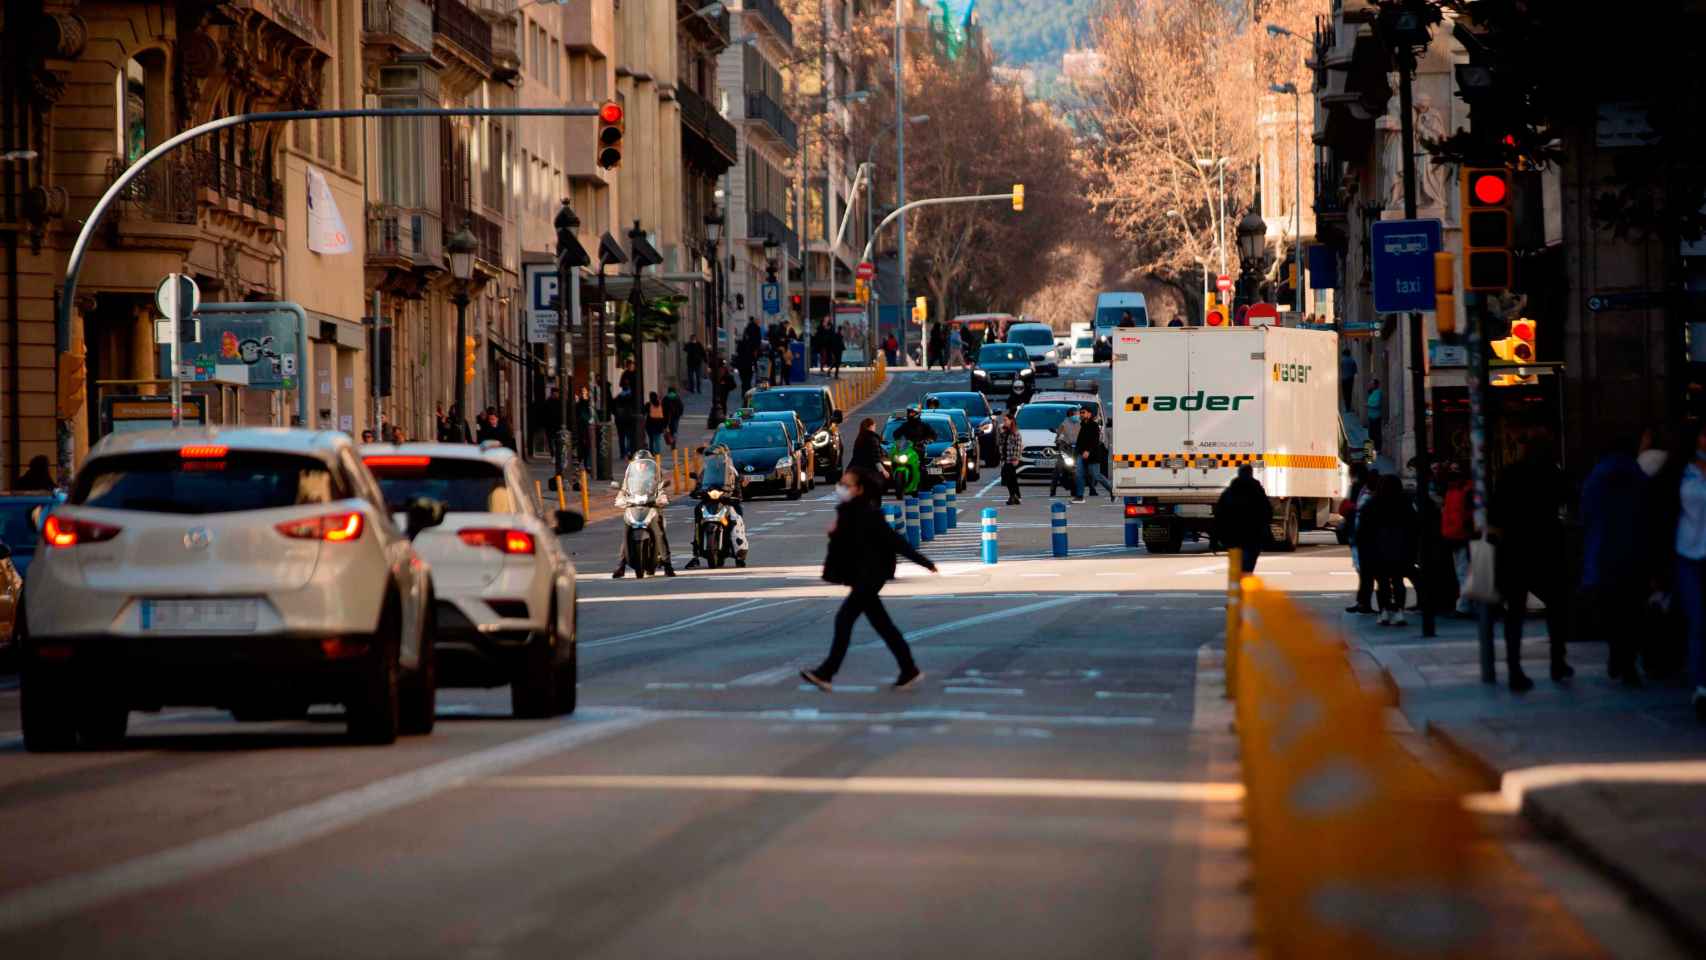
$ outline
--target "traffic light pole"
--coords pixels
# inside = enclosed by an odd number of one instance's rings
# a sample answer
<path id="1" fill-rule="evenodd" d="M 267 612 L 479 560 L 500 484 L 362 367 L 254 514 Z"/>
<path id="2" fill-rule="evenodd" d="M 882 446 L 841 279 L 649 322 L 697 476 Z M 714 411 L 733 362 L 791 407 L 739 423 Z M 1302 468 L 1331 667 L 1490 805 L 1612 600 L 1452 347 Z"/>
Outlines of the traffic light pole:
<path id="1" fill-rule="evenodd" d="M 887 215 L 877 226 L 868 238 L 861 257 L 861 262 L 870 261 L 876 237 L 886 227 L 911 210 L 925 206 L 977 202 L 1000 201 L 1013 201 L 1014 195 L 1010 192 L 998 194 L 930 198 L 913 201 L 903 204 Z"/>
<path id="2" fill-rule="evenodd" d="M 1439 535 L 1437 522 L 1430 522 L 1431 500 L 1428 490 L 1432 472 L 1428 436 L 1424 321 L 1421 313 L 1410 313 L 1410 363 L 1415 444 L 1416 482 L 1416 504 L 1420 528 L 1419 547 L 1420 561 L 1416 584 L 1424 638 L 1436 636 L 1431 579 L 1434 563 L 1433 554 Z M 1414 150 L 1414 122 L 1412 100 L 1412 76 L 1415 64 L 1413 52 L 1405 48 L 1398 54 L 1402 171 L 1406 220 L 1417 218 L 1417 195 Z"/>
<path id="3" fill-rule="evenodd" d="M 1486 419 L 1489 367 L 1486 352 L 1487 317 L 1484 293 L 1465 292 L 1465 302 L 1467 323 L 1466 340 L 1469 368 L 1469 401 L 1471 456 L 1470 470 L 1473 488 L 1473 526 L 1477 536 L 1485 537 L 1488 527 L 1488 506 L 1490 499 L 1487 458 Z M 1476 601 L 1477 635 L 1482 683 L 1496 683 L 1493 631 L 1493 604 Z"/>

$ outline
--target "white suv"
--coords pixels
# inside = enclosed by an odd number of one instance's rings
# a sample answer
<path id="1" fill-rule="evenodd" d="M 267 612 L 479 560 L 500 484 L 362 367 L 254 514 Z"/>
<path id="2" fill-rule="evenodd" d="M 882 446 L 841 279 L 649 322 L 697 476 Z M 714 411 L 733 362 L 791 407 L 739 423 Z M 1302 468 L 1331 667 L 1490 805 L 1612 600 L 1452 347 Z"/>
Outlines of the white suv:
<path id="1" fill-rule="evenodd" d="M 1005 342 L 1024 345 L 1038 377 L 1054 377 L 1059 375 L 1059 363 L 1063 358 L 1063 351 L 1056 345 L 1054 332 L 1048 324 L 1033 322 L 1012 323 L 1006 330 Z"/>
<path id="2" fill-rule="evenodd" d="M 26 747 L 32 751 L 108 745 L 123 739 L 131 709 L 159 709 L 164 703 L 229 707 L 241 720 L 303 715 L 314 702 L 344 703 L 351 734 L 365 742 L 390 743 L 401 733 L 429 733 L 435 712 L 430 572 L 411 547 L 410 537 L 437 523 L 443 508 L 425 501 L 411 504 L 401 529 L 348 437 L 340 433 L 264 428 L 160 430 L 109 436 L 94 448 L 76 476 L 70 496 L 44 522 L 39 551 L 31 567 L 18 628 L 22 658 L 22 717 Z"/>
<path id="3" fill-rule="evenodd" d="M 510 684 L 513 713 L 522 718 L 571 713 L 575 710 L 577 674 L 575 569 L 556 536 L 579 531 L 585 521 L 577 512 L 559 511 L 549 523 L 535 508 L 517 455 L 499 445 L 415 443 L 400 445 L 365 445 L 360 452 L 393 506 L 424 498 L 445 503 L 444 524 L 422 534 L 414 545 L 431 566 L 437 605 L 437 649 L 441 684 L 490 687 Z"/>

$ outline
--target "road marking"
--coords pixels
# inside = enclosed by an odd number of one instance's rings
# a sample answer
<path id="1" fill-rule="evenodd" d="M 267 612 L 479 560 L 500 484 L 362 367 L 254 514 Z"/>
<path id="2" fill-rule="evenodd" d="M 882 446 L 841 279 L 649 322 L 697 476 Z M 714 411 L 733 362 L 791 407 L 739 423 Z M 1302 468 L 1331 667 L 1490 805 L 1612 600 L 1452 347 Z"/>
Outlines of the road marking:
<path id="1" fill-rule="evenodd" d="M 995 479 L 983 487 L 973 497 L 967 499 L 983 499 L 989 491 L 1000 483 L 1000 479 Z"/>
<path id="2" fill-rule="evenodd" d="M 1111 700 L 1115 699 L 1128 700 L 1159 700 L 1170 699 L 1172 695 L 1168 693 L 1149 692 L 1107 691 L 1097 690 L 1094 695 L 1097 700 Z"/>
<path id="3" fill-rule="evenodd" d="M 1002 696 L 1025 696 L 1025 691 L 1020 688 L 965 687 L 945 687 L 943 691 L 946 694 L 964 695 L 971 694 L 982 694 Z"/>
<path id="4" fill-rule="evenodd" d="M 49 922 L 119 898 L 157 890 L 305 843 L 382 813 L 411 804 L 465 782 L 490 777 L 541 758 L 653 723 L 661 715 L 634 711 L 588 709 L 574 719 L 540 733 L 344 791 L 230 831 L 103 868 L 62 877 L 0 897 L 0 931 L 12 931 Z"/>
<path id="5" fill-rule="evenodd" d="M 1174 575 L 1181 576 L 1188 576 L 1209 575 L 1217 573 L 1224 573 L 1226 570 L 1226 564 L 1220 563 L 1185 569 L 1187 570 L 1179 571 Z"/>
<path id="6" fill-rule="evenodd" d="M 971 626 L 978 626 L 1053 607 L 1088 599 L 1100 599 L 1112 596 L 1111 594 L 1073 594 L 949 622 L 917 631 L 910 636 L 909 640 L 916 641 Z M 881 641 L 867 641 L 866 646 Z"/>
<path id="7" fill-rule="evenodd" d="M 724 690 L 726 684 L 710 682 L 650 682 L 645 685 L 645 690 Z"/>
<path id="8" fill-rule="evenodd" d="M 879 688 L 875 685 L 850 685 L 836 682 L 833 686 L 833 693 L 874 693 Z M 811 692 L 820 690 L 816 686 L 809 684 L 799 684 L 797 690 L 804 692 Z"/>
<path id="9" fill-rule="evenodd" d="M 1210 644 L 1204 644 L 1198 648 L 1193 700 L 1192 730 L 1201 732 L 1228 733 L 1232 731 L 1235 720 L 1234 704 L 1226 695 L 1225 659 L 1223 650 L 1214 649 Z"/>
<path id="10" fill-rule="evenodd" d="M 730 681 L 728 685 L 732 687 L 743 687 L 766 686 L 780 682 L 796 674 L 800 668 L 790 665 L 786 665 L 748 674 Z"/>
<path id="11" fill-rule="evenodd" d="M 1061 575 L 1057 573 L 1023 573 L 1019 575 L 1022 578 L 1057 578 Z"/>
<path id="12" fill-rule="evenodd" d="M 856 777 L 830 778 L 743 776 L 548 775 L 491 777 L 468 786 L 501 789 L 581 789 L 887 795 L 1180 802 L 1187 803 L 1237 803 L 1244 798 L 1243 784 L 1235 782 L 1186 782 L 1066 779 Z"/>
<path id="13" fill-rule="evenodd" d="M 665 625 L 602 639 L 580 642 L 581 648 L 591 648 L 614 644 L 631 640 L 648 638 L 673 632 L 745 613 L 758 611 L 796 602 L 804 598 L 792 598 L 761 604 L 757 599 L 751 599 L 735 605 Z"/>
<path id="14" fill-rule="evenodd" d="M 1119 571 L 1117 572 L 1101 572 L 1094 574 L 1098 577 L 1128 577 L 1141 575 L 1138 571 Z"/>

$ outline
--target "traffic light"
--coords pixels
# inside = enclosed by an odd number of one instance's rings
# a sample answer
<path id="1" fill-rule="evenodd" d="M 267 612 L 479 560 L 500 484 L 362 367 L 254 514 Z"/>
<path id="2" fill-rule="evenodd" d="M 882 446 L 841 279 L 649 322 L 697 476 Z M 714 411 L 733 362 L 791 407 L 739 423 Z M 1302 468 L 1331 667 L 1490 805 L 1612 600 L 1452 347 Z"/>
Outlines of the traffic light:
<path id="1" fill-rule="evenodd" d="M 1464 290 L 1470 292 L 1491 292 L 1508 290 L 1512 283 L 1512 260 L 1511 249 L 1513 237 L 1511 173 L 1506 167 L 1463 167 L 1459 173 L 1465 236 Z"/>
<path id="2" fill-rule="evenodd" d="M 589 265 L 591 261 L 585 248 L 580 244 L 577 235 L 581 223 L 565 198 L 562 203 L 554 219 L 558 268 L 561 273 L 579 267 Z"/>
<path id="3" fill-rule="evenodd" d="M 608 100 L 601 105 L 598 116 L 598 150 L 597 161 L 600 168 L 613 169 L 619 166 L 622 158 L 621 151 L 624 128 L 625 112 L 622 105 L 613 100 Z"/>
<path id="4" fill-rule="evenodd" d="M 464 363 L 465 381 L 473 381 L 476 377 L 477 358 L 476 345 L 476 339 L 472 336 L 467 336 L 464 341 L 465 353 Z"/>
<path id="5" fill-rule="evenodd" d="M 58 355 L 57 386 L 57 415 L 60 420 L 71 420 L 84 408 L 86 401 L 86 366 L 84 355 L 65 352 Z"/>
<path id="6" fill-rule="evenodd" d="M 870 292 L 868 282 L 862 279 L 855 278 L 855 300 L 861 305 L 869 303 Z"/>
<path id="7" fill-rule="evenodd" d="M 1454 287 L 1455 279 L 1455 255 L 1450 253 L 1441 252 L 1434 254 L 1434 278 L 1436 325 L 1441 338 L 1451 338 L 1457 335 Z"/>
<path id="8" fill-rule="evenodd" d="M 915 299 L 915 303 L 912 310 L 912 316 L 913 322 L 921 326 L 927 322 L 928 318 L 928 314 L 927 297 L 920 296 Z"/>
<path id="9" fill-rule="evenodd" d="M 1205 323 L 1211 327 L 1224 327 L 1230 325 L 1230 320 L 1228 306 L 1224 304 L 1213 304 L 1208 309 Z"/>
<path id="10" fill-rule="evenodd" d="M 1012 203 L 1014 211 L 1023 211 L 1024 207 L 1025 193 L 1025 188 L 1023 184 L 1014 184 L 1012 191 Z"/>
<path id="11" fill-rule="evenodd" d="M 1537 355 L 1536 346 L 1537 325 L 1535 321 L 1527 318 L 1520 318 L 1511 322 L 1509 336 L 1490 342 L 1491 349 L 1500 359 L 1512 364 L 1525 365 L 1534 363 Z"/>

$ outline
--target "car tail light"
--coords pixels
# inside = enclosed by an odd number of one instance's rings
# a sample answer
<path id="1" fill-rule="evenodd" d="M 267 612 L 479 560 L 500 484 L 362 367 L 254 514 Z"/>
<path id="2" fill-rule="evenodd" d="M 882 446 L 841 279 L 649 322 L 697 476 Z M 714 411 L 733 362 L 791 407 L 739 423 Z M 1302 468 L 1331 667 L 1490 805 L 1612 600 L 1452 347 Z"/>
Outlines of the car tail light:
<path id="1" fill-rule="evenodd" d="M 180 447 L 180 459 L 193 460 L 224 459 L 228 452 L 228 447 L 224 445 L 207 445 L 189 445 Z"/>
<path id="2" fill-rule="evenodd" d="M 1125 506 L 1125 516 L 1133 518 L 1144 516 L 1152 516 L 1156 514 L 1156 509 L 1154 505 L 1138 505 L 1134 504 Z"/>
<path id="3" fill-rule="evenodd" d="M 41 538 L 52 548 L 68 548 L 81 543 L 97 543 L 111 540 L 121 532 L 121 528 L 57 515 L 50 515 L 45 522 Z"/>
<path id="4" fill-rule="evenodd" d="M 390 467 L 418 468 L 428 466 L 430 462 L 430 457 L 411 455 L 376 455 L 364 458 L 364 462 L 370 469 Z"/>
<path id="5" fill-rule="evenodd" d="M 358 511 L 325 515 L 280 523 L 275 528 L 284 536 L 296 539 L 322 540 L 329 542 L 345 542 L 361 538 L 365 523 L 364 515 Z"/>
<path id="6" fill-rule="evenodd" d="M 535 544 L 533 536 L 525 530 L 498 528 L 474 528 L 459 531 L 458 536 L 463 543 L 475 547 L 490 547 L 506 554 L 521 554 L 530 555 L 535 552 Z"/>

